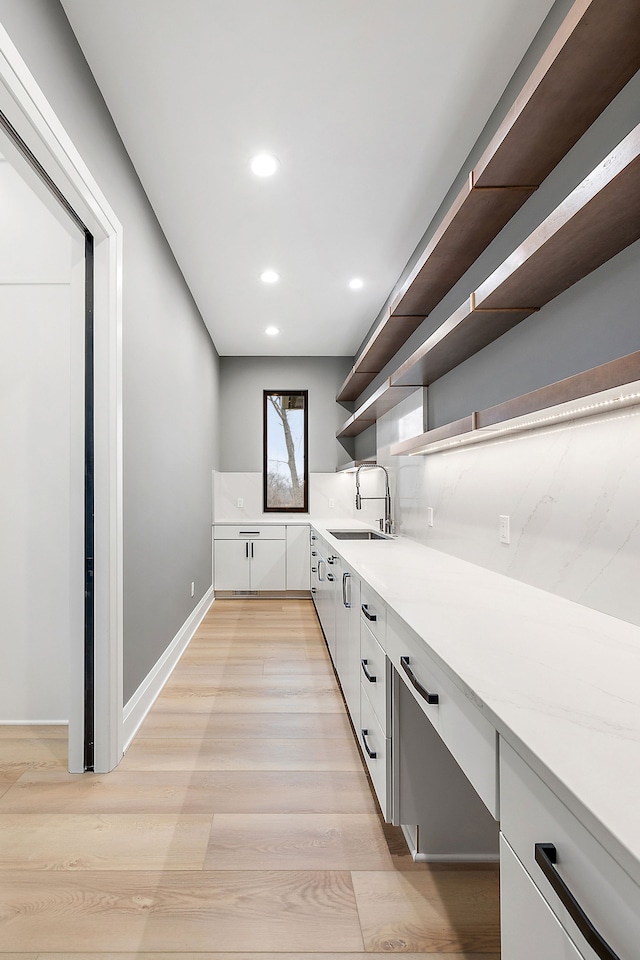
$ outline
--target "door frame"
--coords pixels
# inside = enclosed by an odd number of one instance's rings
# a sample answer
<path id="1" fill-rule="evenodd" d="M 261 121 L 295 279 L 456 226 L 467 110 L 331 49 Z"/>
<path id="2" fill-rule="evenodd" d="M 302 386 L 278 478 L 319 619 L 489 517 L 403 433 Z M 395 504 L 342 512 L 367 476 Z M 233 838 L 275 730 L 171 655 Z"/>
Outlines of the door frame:
<path id="1" fill-rule="evenodd" d="M 0 23 L 0 109 L 94 238 L 94 391 L 95 495 L 94 527 L 95 541 L 94 594 L 95 598 L 94 672 L 94 771 L 107 772 L 116 766 L 123 754 L 123 577 L 122 426 L 122 254 L 123 230 L 119 221 L 5 30 Z M 70 662 L 69 768 L 72 773 L 84 771 L 84 637 L 73 639 Z M 30 185 L 53 211 L 59 205 L 34 170 Z"/>

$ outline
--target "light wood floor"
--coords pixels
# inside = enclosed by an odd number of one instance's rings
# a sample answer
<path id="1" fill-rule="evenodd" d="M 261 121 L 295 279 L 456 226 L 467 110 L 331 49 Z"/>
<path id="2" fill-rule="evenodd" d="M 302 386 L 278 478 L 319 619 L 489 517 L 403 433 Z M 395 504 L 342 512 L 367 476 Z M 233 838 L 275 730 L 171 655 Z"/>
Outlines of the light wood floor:
<path id="1" fill-rule="evenodd" d="M 312 604 L 307 601 L 216 601 L 117 770 L 107 775 L 72 776 L 66 773 L 66 731 L 62 728 L 0 728 L 0 960 L 141 960 L 274 960 L 285 952 L 291 960 L 372 960 L 375 954 L 400 953 L 408 960 L 495 960 L 499 957 L 498 880 L 496 868 L 414 865 L 398 830 L 383 825 L 354 741 Z"/>

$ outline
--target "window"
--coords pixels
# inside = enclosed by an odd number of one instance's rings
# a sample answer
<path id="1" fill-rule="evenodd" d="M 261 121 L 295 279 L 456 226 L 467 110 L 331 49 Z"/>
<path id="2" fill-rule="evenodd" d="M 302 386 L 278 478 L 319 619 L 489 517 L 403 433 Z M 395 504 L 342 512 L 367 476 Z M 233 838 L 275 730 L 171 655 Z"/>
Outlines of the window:
<path id="1" fill-rule="evenodd" d="M 272 391 L 264 390 L 264 458 L 263 471 L 264 493 L 264 511 L 308 512 L 308 391 Z"/>

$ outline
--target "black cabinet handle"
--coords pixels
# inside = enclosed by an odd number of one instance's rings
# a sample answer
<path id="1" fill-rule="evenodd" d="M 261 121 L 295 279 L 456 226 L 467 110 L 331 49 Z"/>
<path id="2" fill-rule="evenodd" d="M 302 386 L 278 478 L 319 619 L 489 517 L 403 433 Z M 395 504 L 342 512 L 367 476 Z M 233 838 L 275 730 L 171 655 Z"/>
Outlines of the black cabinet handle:
<path id="1" fill-rule="evenodd" d="M 327 557 L 327 563 L 331 565 L 333 565 L 337 557 L 331 555 Z"/>
<path id="2" fill-rule="evenodd" d="M 311 556 L 313 556 L 313 557 L 317 556 L 317 551 L 313 550 L 311 552 Z"/>
<path id="3" fill-rule="evenodd" d="M 372 751 L 369 747 L 366 738 L 368 734 L 368 729 L 361 729 L 361 735 L 364 747 L 368 756 L 372 759 L 376 759 L 377 756 L 376 751 Z"/>
<path id="4" fill-rule="evenodd" d="M 311 592 L 314 593 L 316 593 L 316 587 L 312 586 L 311 588 Z"/>
<path id="5" fill-rule="evenodd" d="M 331 581 L 331 582 L 335 581 L 336 578 L 335 577 L 332 573 L 329 572 L 327 575 L 327 580 Z"/>
<path id="6" fill-rule="evenodd" d="M 252 540 L 251 545 L 251 558 L 255 557 L 254 556 L 254 544 Z"/>
<path id="7" fill-rule="evenodd" d="M 417 691 L 426 702 L 431 705 L 440 703 L 438 694 L 431 693 L 419 682 L 409 665 L 409 656 L 401 656 L 400 663 L 402 668 L 408 677 L 411 683 Z"/>
<path id="8" fill-rule="evenodd" d="M 248 540 L 245 544 L 245 556 L 248 560 L 249 556 L 249 544 Z"/>
<path id="9" fill-rule="evenodd" d="M 312 566 L 311 569 L 312 572 L 315 573 L 317 572 L 317 568 L 316 566 Z"/>
<path id="10" fill-rule="evenodd" d="M 240 531 L 239 534 L 241 536 L 259 536 L 261 533 L 261 531 Z"/>
<path id="11" fill-rule="evenodd" d="M 372 683 L 377 682 L 377 679 L 375 675 L 372 675 L 368 672 L 367 667 L 368 659 L 362 659 L 361 662 L 362 669 L 368 681 Z"/>
<path id="12" fill-rule="evenodd" d="M 367 619 L 372 622 L 377 621 L 377 615 L 369 613 L 368 605 L 363 603 L 361 607 L 362 612 Z"/>
<path id="13" fill-rule="evenodd" d="M 318 540 L 317 539 L 316 535 L 312 534 L 311 536 L 311 540 L 314 541 Z"/>
<path id="14" fill-rule="evenodd" d="M 593 925 L 556 869 L 557 853 L 555 845 L 551 843 L 536 843 L 534 847 L 535 859 L 547 879 L 575 923 L 585 940 L 601 960 L 621 960 L 618 956 L 605 941 Z"/>

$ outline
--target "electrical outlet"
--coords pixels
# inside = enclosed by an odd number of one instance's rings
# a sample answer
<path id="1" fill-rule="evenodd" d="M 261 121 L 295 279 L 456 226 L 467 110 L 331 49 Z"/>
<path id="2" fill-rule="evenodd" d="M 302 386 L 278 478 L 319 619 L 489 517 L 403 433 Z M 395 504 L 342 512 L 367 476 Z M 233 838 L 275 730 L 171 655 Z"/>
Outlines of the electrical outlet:
<path id="1" fill-rule="evenodd" d="M 429 506 L 428 508 L 427 506 L 427 524 L 429 527 L 433 527 L 434 523 L 434 519 L 433 508 Z"/>
<path id="2" fill-rule="evenodd" d="M 328 501 L 328 505 L 329 509 L 331 509 L 335 508 L 335 499 L 333 498 L 329 498 Z"/>
<path id="3" fill-rule="evenodd" d="M 505 544 L 510 544 L 510 517 L 507 515 L 499 515 L 499 542 Z"/>
<path id="4" fill-rule="evenodd" d="M 191 582 L 191 597 L 193 598 L 195 594 L 195 582 Z"/>
<path id="5" fill-rule="evenodd" d="M 239 508 L 243 508 L 244 502 L 243 503 L 243 498 L 237 498 L 237 507 Z"/>

